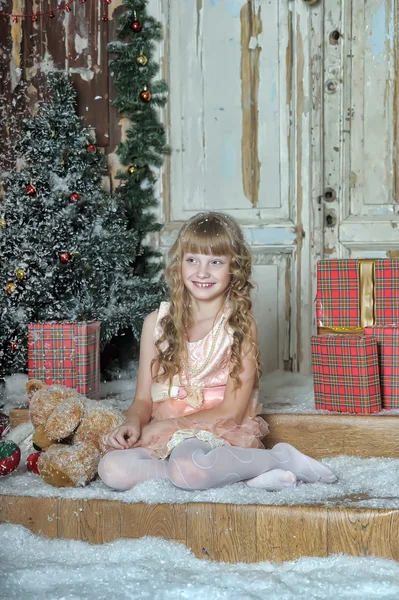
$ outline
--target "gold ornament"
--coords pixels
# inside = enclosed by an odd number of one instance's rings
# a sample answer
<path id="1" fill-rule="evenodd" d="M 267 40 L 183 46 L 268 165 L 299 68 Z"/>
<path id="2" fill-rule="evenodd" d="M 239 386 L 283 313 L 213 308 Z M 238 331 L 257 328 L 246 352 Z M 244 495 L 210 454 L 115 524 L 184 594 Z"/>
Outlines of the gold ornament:
<path id="1" fill-rule="evenodd" d="M 134 174 L 137 170 L 138 168 L 137 164 L 135 164 L 131 165 L 128 169 L 128 171 L 130 174 Z"/>
<path id="2" fill-rule="evenodd" d="M 6 226 L 6 220 L 2 217 L 0 217 L 0 227 L 2 228 Z"/>
<path id="3" fill-rule="evenodd" d="M 25 271 L 21 268 L 18 268 L 16 272 L 16 276 L 18 280 L 22 280 L 23 279 L 25 275 Z"/>
<path id="4" fill-rule="evenodd" d="M 9 295 L 13 294 L 16 288 L 16 284 L 12 281 L 8 281 L 6 285 L 6 290 Z"/>
<path id="5" fill-rule="evenodd" d="M 148 90 L 146 86 L 144 86 L 144 88 L 142 92 L 140 93 L 140 97 L 142 101 L 147 103 L 151 101 L 152 95 L 150 91 Z"/>
<path id="6" fill-rule="evenodd" d="M 144 55 L 142 51 L 141 51 L 139 56 L 136 59 L 136 63 L 140 66 L 146 66 L 148 61 L 148 58 Z"/>

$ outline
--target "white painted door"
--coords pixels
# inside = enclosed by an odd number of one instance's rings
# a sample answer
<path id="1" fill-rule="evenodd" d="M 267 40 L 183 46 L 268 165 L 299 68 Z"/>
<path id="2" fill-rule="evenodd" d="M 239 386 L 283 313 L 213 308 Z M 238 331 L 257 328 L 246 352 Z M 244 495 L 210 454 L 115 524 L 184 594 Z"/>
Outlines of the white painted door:
<path id="1" fill-rule="evenodd" d="M 171 245 L 182 222 L 197 212 L 208 209 L 224 211 L 238 219 L 252 248 L 255 266 L 254 278 L 259 287 L 255 299 L 255 312 L 259 325 L 263 366 L 265 373 L 275 368 L 309 370 L 309 342 L 312 320 L 311 252 L 314 245 L 310 229 L 312 188 L 315 184 L 320 195 L 320 182 L 312 179 L 311 117 L 312 111 L 311 70 L 309 61 L 311 17 L 308 6 L 300 0 L 170 0 L 158 4 L 159 15 L 165 26 L 166 40 L 163 52 L 163 72 L 170 86 L 167 120 L 172 152 L 163 177 L 163 214 L 166 226 L 161 237 L 161 245 L 165 249 Z"/>
<path id="2" fill-rule="evenodd" d="M 320 198 L 318 223 L 324 243 L 324 257 L 383 257 L 396 255 L 399 248 L 399 158 L 398 135 L 399 49 L 398 40 L 399 0 L 330 0 L 324 11 L 324 88 L 323 92 L 324 150 L 324 188 L 328 193 Z"/>

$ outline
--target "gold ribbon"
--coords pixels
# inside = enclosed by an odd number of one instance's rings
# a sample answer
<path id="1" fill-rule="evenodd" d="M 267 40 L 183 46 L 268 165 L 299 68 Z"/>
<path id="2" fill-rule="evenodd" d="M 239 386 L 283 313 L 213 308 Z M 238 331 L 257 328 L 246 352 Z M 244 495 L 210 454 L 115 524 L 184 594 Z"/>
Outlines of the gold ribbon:
<path id="1" fill-rule="evenodd" d="M 343 334 L 358 335 L 362 333 L 365 327 L 374 325 L 374 271 L 375 259 L 360 259 L 358 268 L 359 288 L 359 327 L 318 327 L 318 334 Z"/>
<path id="2" fill-rule="evenodd" d="M 365 259 L 359 261 L 359 297 L 360 319 L 360 325 L 362 329 L 368 326 L 374 325 L 374 269 L 375 259 Z"/>
<path id="3" fill-rule="evenodd" d="M 347 334 L 358 335 L 362 333 L 363 329 L 360 327 L 318 327 L 318 334 L 320 335 L 331 334 Z"/>

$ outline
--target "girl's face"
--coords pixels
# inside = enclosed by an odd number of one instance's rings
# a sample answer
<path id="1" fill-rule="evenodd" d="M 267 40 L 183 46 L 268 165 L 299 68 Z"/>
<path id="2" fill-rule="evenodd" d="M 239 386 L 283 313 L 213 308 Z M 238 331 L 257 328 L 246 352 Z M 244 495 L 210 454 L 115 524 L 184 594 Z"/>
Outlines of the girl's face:
<path id="1" fill-rule="evenodd" d="M 185 253 L 183 257 L 182 270 L 182 275 L 185 287 L 194 298 L 205 301 L 213 300 L 225 293 L 230 281 L 230 257 L 224 256 L 205 255 L 201 254 Z"/>

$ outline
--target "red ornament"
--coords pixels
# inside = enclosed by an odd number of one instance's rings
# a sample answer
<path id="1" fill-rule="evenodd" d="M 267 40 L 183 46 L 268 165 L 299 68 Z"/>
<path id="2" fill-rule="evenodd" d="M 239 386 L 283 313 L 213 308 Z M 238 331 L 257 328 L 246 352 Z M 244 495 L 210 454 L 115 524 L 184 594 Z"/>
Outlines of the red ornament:
<path id="1" fill-rule="evenodd" d="M 60 262 L 64 264 L 68 264 L 71 260 L 72 259 L 72 255 L 68 252 L 64 252 L 59 254 L 59 258 Z"/>
<path id="2" fill-rule="evenodd" d="M 32 453 L 27 457 L 26 466 L 28 471 L 38 475 L 40 475 L 37 463 L 39 458 L 41 454 L 41 452 L 34 452 L 36 453 Z"/>
<path id="3" fill-rule="evenodd" d="M 108 21 L 108 17 L 106 16 L 102 16 L 101 20 L 104 22 L 107 22 Z"/>
<path id="4" fill-rule="evenodd" d="M 36 195 L 36 189 L 33 185 L 29 184 L 28 184 L 25 189 L 26 194 L 30 196 L 32 196 Z"/>
<path id="5" fill-rule="evenodd" d="M 18 347 L 18 345 L 19 345 L 17 340 L 13 340 L 10 345 L 10 347 L 12 351 L 16 351 Z"/>
<path id="6" fill-rule="evenodd" d="M 33 15 L 32 16 L 32 22 L 37 22 L 37 16 Z"/>
<path id="7" fill-rule="evenodd" d="M 97 152 L 97 148 L 94 144 L 90 144 L 87 146 L 87 150 L 92 152 L 95 153 Z"/>
<path id="8" fill-rule="evenodd" d="M 12 21 L 13 23 L 17 23 L 18 22 L 18 18 L 15 16 L 13 16 Z"/>
<path id="9" fill-rule="evenodd" d="M 80 3 L 84 3 L 87 1 L 85 0 L 79 0 L 82 2 Z"/>
<path id="10" fill-rule="evenodd" d="M 141 31 L 142 29 L 142 24 L 138 21 L 136 20 L 132 22 L 131 27 L 132 31 L 135 33 L 137 33 Z"/>
<path id="11" fill-rule="evenodd" d="M 54 18 L 55 16 L 53 11 L 50 11 L 49 16 L 49 18 Z"/>
<path id="12" fill-rule="evenodd" d="M 150 91 L 145 87 L 143 91 L 140 93 L 140 97 L 142 101 L 146 102 L 150 102 L 151 101 L 152 95 Z"/>
<path id="13" fill-rule="evenodd" d="M 67 6 L 69 5 L 65 6 L 65 10 L 66 12 L 70 12 L 71 10 L 69 6 Z"/>
<path id="14" fill-rule="evenodd" d="M 69 202 L 71 203 L 75 203 L 79 201 L 80 199 L 80 194 L 76 192 L 72 193 L 71 193 L 69 197 Z"/>
<path id="15" fill-rule="evenodd" d="M 0 476 L 2 476 L 12 472 L 17 468 L 20 462 L 21 454 L 20 447 L 12 441 L 0 441 Z"/>

